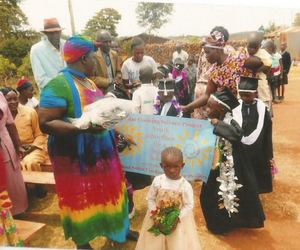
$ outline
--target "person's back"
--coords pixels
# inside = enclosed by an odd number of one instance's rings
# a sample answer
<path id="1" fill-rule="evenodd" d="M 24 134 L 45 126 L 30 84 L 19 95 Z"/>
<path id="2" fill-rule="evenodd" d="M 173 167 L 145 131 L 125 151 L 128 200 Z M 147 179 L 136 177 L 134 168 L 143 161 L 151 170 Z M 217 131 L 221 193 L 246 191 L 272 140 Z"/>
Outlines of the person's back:
<path id="1" fill-rule="evenodd" d="M 132 101 L 136 103 L 139 108 L 139 113 L 141 114 L 145 114 L 152 115 L 153 113 L 153 107 L 155 96 L 157 93 L 157 89 L 152 83 L 153 75 L 153 71 L 151 67 L 149 66 L 142 66 L 140 70 L 140 80 L 142 84 L 141 87 L 134 92 L 133 95 Z"/>

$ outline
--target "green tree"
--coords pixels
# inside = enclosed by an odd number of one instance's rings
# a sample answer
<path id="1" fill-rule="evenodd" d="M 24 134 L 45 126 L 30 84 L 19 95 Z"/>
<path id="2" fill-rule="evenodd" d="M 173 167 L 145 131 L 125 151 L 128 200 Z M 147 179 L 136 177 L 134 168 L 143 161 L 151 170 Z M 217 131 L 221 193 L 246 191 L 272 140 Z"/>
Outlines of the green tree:
<path id="1" fill-rule="evenodd" d="M 297 13 L 294 20 L 293 25 L 294 26 L 300 26 L 300 13 Z"/>
<path id="2" fill-rule="evenodd" d="M 17 74 L 18 78 L 24 77 L 29 78 L 34 78 L 30 60 L 30 52 L 28 52 L 26 56 L 22 59 L 22 64 L 17 70 Z"/>
<path id="3" fill-rule="evenodd" d="M 24 32 L 26 33 L 26 26 L 28 25 L 27 18 L 18 5 L 21 1 L 22 0 L 0 0 L 0 37 L 3 38 L 18 38 L 25 35 Z"/>
<path id="4" fill-rule="evenodd" d="M 109 31 L 110 32 L 112 36 L 117 37 L 118 35 L 116 31 L 116 26 L 119 22 L 120 19 L 121 21 L 121 14 L 118 13 L 115 9 L 111 8 L 106 8 L 104 9 L 103 9 L 90 19 L 87 23 L 85 27 L 84 34 L 93 38 L 95 37 L 95 33 L 100 29 L 104 29 Z"/>
<path id="5" fill-rule="evenodd" d="M 169 18 L 173 11 L 173 4 L 167 3 L 160 3 L 140 2 L 137 7 L 136 9 L 136 13 L 138 21 L 139 26 L 145 28 L 148 34 L 150 35 L 152 31 L 154 31 L 159 30 L 162 26 L 163 25 L 169 21 Z"/>
<path id="6" fill-rule="evenodd" d="M 16 70 L 17 70 L 16 66 L 7 59 L 0 55 L 0 73 L 1 85 L 3 85 L 3 80 L 5 83 L 8 79 L 16 74 Z"/>
<path id="7" fill-rule="evenodd" d="M 38 41 L 36 37 L 36 39 L 30 38 L 30 39 L 20 37 L 22 38 L 17 39 L 13 38 L 5 39 L 2 43 L 0 49 L 0 54 L 4 57 L 8 59 L 14 64 L 18 67 L 22 64 L 23 59 L 27 54 L 30 50 L 31 46 L 36 42 Z"/>
<path id="8" fill-rule="evenodd" d="M 265 34 L 267 34 L 271 32 L 276 31 L 276 30 L 281 28 L 283 26 L 278 26 L 274 23 L 276 22 L 271 22 L 270 20 L 269 25 L 269 26 L 265 28 L 263 28 L 265 26 L 262 26 L 259 28 L 263 27 L 261 28 L 265 31 Z"/>

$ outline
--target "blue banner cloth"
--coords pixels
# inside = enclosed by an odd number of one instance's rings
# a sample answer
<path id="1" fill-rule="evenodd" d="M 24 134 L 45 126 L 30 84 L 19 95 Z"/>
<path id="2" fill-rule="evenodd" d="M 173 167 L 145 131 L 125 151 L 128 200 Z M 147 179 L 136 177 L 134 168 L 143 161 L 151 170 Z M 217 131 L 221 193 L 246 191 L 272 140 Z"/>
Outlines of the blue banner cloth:
<path id="1" fill-rule="evenodd" d="M 163 171 L 160 166 L 161 158 L 161 153 L 163 149 L 169 146 L 174 146 L 182 149 L 185 165 L 182 171 L 182 175 L 188 180 L 201 180 L 206 182 L 212 166 L 216 141 L 216 137 L 213 133 L 213 127 L 209 121 L 196 119 L 178 118 L 174 117 L 150 115 L 131 114 L 127 120 L 118 126 L 118 129 L 131 138 L 137 143 L 137 146 L 132 146 L 130 151 L 128 146 L 120 155 L 124 171 L 134 172 L 139 173 L 156 176 L 163 173 Z"/>

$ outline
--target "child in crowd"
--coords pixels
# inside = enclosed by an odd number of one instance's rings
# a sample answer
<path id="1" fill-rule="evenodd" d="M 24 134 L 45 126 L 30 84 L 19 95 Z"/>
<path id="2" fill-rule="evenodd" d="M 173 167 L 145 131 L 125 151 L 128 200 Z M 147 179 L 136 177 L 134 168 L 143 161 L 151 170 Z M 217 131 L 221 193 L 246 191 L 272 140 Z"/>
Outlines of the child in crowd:
<path id="1" fill-rule="evenodd" d="M 296 57 L 294 57 L 292 61 L 292 65 L 294 66 L 298 66 L 298 63 Z"/>
<path id="2" fill-rule="evenodd" d="M 280 103 L 280 101 L 278 95 L 276 95 L 276 91 L 279 85 L 279 81 L 281 81 L 283 76 L 283 72 L 282 57 L 277 51 L 277 47 L 276 46 L 273 42 L 270 41 L 265 44 L 263 48 L 272 56 L 272 66 L 267 78 L 270 86 L 271 87 L 272 97 L 274 103 Z"/>
<path id="3" fill-rule="evenodd" d="M 170 116 L 178 117 L 182 117 L 183 114 L 182 109 L 174 94 L 175 86 L 175 81 L 172 79 L 162 79 L 158 81 L 158 91 L 157 95 L 155 99 L 155 103 L 153 106 L 153 114 L 155 115 Z"/>
<path id="4" fill-rule="evenodd" d="M 263 38 L 263 34 L 261 32 L 255 31 L 257 32 L 251 32 L 249 35 L 247 42 L 247 50 L 250 55 L 259 57 L 263 63 L 263 64 L 257 71 L 257 77 L 260 78 L 258 85 L 258 98 L 262 100 L 265 104 L 267 108 L 271 115 L 272 117 L 272 99 L 270 87 L 267 80 L 267 75 L 272 65 L 272 59 L 269 53 L 263 49 L 261 47 L 262 42 Z"/>
<path id="5" fill-rule="evenodd" d="M 259 193 L 267 193 L 272 192 L 273 188 L 272 181 L 272 175 L 271 171 L 276 171 L 273 156 L 272 133 L 272 120 L 264 104 L 261 100 L 256 98 L 258 83 L 258 78 L 242 77 L 239 85 L 240 105 L 233 110 L 233 119 L 235 119 L 242 128 L 244 132 L 244 136 L 242 138 L 242 142 L 245 146 L 253 168 L 258 188 Z"/>
<path id="6" fill-rule="evenodd" d="M 185 70 L 187 74 L 189 91 L 190 100 L 193 101 L 194 101 L 195 86 L 196 86 L 197 76 L 198 71 L 196 66 L 195 63 L 195 56 L 191 54 L 188 57 L 187 65 L 185 66 L 184 70 Z"/>
<path id="7" fill-rule="evenodd" d="M 174 68 L 173 67 L 172 77 L 175 81 L 176 88 L 176 92 L 175 95 L 180 105 L 185 106 L 189 104 L 190 103 L 189 94 L 188 79 L 186 71 L 182 70 L 184 69 L 184 63 L 180 58 L 176 58 L 178 59 L 175 59 Z M 188 111 L 187 112 L 183 112 L 183 117 L 188 118 L 190 118 L 191 113 L 192 112 Z"/>
<path id="8" fill-rule="evenodd" d="M 201 249 L 193 214 L 194 200 L 193 189 L 189 182 L 183 177 L 180 174 L 184 166 L 183 157 L 181 150 L 175 147 L 166 147 L 161 154 L 161 162 L 160 164 L 164 172 L 164 174 L 155 177 L 146 198 L 148 203 L 148 210 L 143 222 L 140 236 L 135 249 L 138 250 L 151 250 L 155 249 L 160 250 L 164 249 L 197 250 Z M 161 216 L 165 216 L 169 223 L 165 221 L 160 222 L 158 221 Z"/>
<path id="9" fill-rule="evenodd" d="M 153 111 L 154 99 L 157 93 L 157 89 L 152 83 L 153 75 L 153 71 L 151 67 L 146 65 L 147 66 L 142 66 L 139 73 L 140 75 L 140 80 L 142 84 L 141 87 L 134 92 L 132 101 L 136 103 L 138 107 L 138 112 L 141 114 L 145 114 L 152 115 Z"/>
<path id="10" fill-rule="evenodd" d="M 278 87 L 278 95 L 280 100 L 283 101 L 285 92 L 285 85 L 289 84 L 288 83 L 288 76 L 292 62 L 290 53 L 287 50 L 287 44 L 286 42 L 282 42 L 280 48 L 280 52 L 282 57 L 283 75 L 282 79 Z"/>
<path id="11" fill-rule="evenodd" d="M 241 141 L 243 135 L 243 131 L 236 121 L 231 119 L 229 111 L 239 105 L 238 100 L 226 86 L 222 91 L 212 94 L 207 102 L 208 115 L 214 128 L 213 133 L 218 136 L 213 165 L 208 178 L 207 183 L 203 184 L 200 196 L 200 201 L 207 227 L 212 233 L 225 235 L 232 230 L 236 228 L 260 228 L 264 226 L 265 215 L 260 201 L 254 173 L 245 148 Z"/>

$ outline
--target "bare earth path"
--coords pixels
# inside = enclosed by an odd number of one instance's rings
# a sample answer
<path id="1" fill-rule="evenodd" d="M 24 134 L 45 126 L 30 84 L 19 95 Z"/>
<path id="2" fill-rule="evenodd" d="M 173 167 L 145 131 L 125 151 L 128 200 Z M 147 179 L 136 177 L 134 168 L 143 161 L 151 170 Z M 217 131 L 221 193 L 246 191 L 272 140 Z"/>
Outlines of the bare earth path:
<path id="1" fill-rule="evenodd" d="M 286 88 L 286 94 L 284 102 L 274 106 L 273 131 L 274 153 L 279 172 L 274 181 L 274 191 L 270 194 L 261 195 L 261 198 L 267 219 L 264 228 L 255 230 L 245 229 L 240 229 L 233 231 L 226 236 L 218 236 L 210 234 L 205 227 L 205 223 L 199 203 L 199 194 L 201 187 L 201 183 L 197 182 L 193 183 L 195 192 L 195 207 L 194 211 L 200 239 L 203 250 L 228 250 L 237 249 L 250 250 L 254 249 L 263 250 L 300 250 L 300 139 L 300 67 L 293 67 L 289 76 L 290 81 Z M 74 244 L 71 240 L 65 241 L 61 226 L 57 202 L 57 197 L 54 190 L 50 190 L 48 196 L 44 199 L 39 199 L 35 198 L 32 188 L 29 188 L 30 207 L 23 218 L 28 220 L 46 223 L 47 225 L 46 229 L 30 242 L 32 247 L 56 248 L 75 248 Z M 139 230 L 141 226 L 146 209 L 145 197 L 147 193 L 148 189 L 135 192 L 135 200 L 137 211 L 135 216 L 131 222 L 132 229 Z M 119 244 L 111 242 L 102 237 L 98 237 L 90 243 L 96 249 L 134 250 L 135 246 L 135 242 L 128 242 L 123 244 Z"/>

